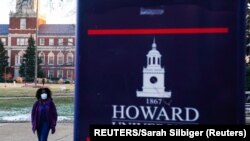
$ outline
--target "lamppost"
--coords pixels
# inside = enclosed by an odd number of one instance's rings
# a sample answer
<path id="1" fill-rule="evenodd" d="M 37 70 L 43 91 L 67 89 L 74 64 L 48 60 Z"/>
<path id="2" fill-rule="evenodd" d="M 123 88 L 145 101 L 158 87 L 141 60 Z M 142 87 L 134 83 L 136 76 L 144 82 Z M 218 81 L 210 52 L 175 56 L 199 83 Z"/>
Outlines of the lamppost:
<path id="1" fill-rule="evenodd" d="M 25 80 L 25 87 L 27 83 L 27 76 L 26 78 L 27 74 L 26 71 L 28 70 L 26 69 L 27 67 L 26 63 L 27 64 L 24 60 L 23 64 L 24 62 L 24 68 Z"/>
<path id="2" fill-rule="evenodd" d="M 5 88 L 6 86 L 6 76 L 7 78 L 6 70 L 8 66 L 5 66 Z"/>
<path id="3" fill-rule="evenodd" d="M 38 12 L 39 0 L 37 0 L 36 7 L 36 41 L 35 56 L 35 79 L 34 77 L 35 85 L 36 87 L 37 83 L 37 70 L 38 66 L 37 68 L 38 62 L 37 63 L 38 55 L 37 57 L 38 52 L 37 54 L 38 42 Z"/>

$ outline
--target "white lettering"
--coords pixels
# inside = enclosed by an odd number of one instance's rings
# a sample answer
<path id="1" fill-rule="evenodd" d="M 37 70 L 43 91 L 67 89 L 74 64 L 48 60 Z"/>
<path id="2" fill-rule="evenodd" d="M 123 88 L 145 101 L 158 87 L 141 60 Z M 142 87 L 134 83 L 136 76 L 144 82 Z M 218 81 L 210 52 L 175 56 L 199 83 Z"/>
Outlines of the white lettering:
<path id="1" fill-rule="evenodd" d="M 174 129 L 170 129 L 170 131 L 169 135 L 171 136 L 175 136 L 175 130 Z"/>
<path id="2" fill-rule="evenodd" d="M 100 136 L 100 129 L 94 129 L 94 136 Z"/>
<path id="3" fill-rule="evenodd" d="M 113 105 L 113 117 L 111 118 L 117 118 L 117 114 L 120 113 L 120 119 L 124 119 L 125 118 L 124 115 L 124 107 L 126 106 L 122 105 L 118 106 L 122 109 L 119 111 L 117 109 L 117 105 Z"/>
<path id="4" fill-rule="evenodd" d="M 149 116 L 152 121 L 155 116 L 156 110 L 157 112 L 157 108 L 155 105 L 153 112 L 151 111 L 151 107 L 150 106 L 146 106 L 146 109 L 145 106 L 140 106 L 140 107 L 142 111 L 142 113 L 144 117 L 144 119 L 148 119 Z"/>
<path id="5" fill-rule="evenodd" d="M 154 124 L 154 121 L 163 121 L 161 122 L 168 121 L 175 121 L 178 125 L 178 121 L 190 122 L 194 122 L 198 120 L 200 116 L 198 110 L 194 108 L 190 107 L 186 107 L 182 108 L 178 107 L 174 107 L 146 106 L 140 106 L 132 105 L 128 106 L 122 105 L 113 105 L 113 113 L 112 117 L 113 119 L 112 124 L 115 125 L 126 125 L 128 124 L 133 125 L 144 124 L 139 122 L 145 120 L 150 121 Z M 129 121 L 127 123 L 126 119 L 127 120 Z M 137 120 L 139 121 L 137 123 L 136 119 Z M 151 122 L 147 123 L 151 124 Z"/>
<path id="6" fill-rule="evenodd" d="M 126 110 L 126 116 L 130 119 L 137 119 L 139 115 L 139 111 L 137 107 L 132 105 L 133 106 L 129 106 Z M 134 108 L 134 116 L 131 116 L 131 112 L 132 114 L 131 109 L 133 110 Z"/>
<path id="7" fill-rule="evenodd" d="M 190 122 L 198 120 L 199 116 L 199 111 L 198 113 L 197 109 L 193 108 L 188 108 L 190 107 L 184 109 L 186 109 L 186 121 L 190 121 Z M 195 116 L 194 117 L 193 119 L 190 119 L 190 112 L 193 111 Z"/>
<path id="8" fill-rule="evenodd" d="M 169 119 L 164 107 L 162 107 L 159 113 L 157 118 L 155 119 L 157 120 L 161 120 L 162 115 L 164 119 L 165 117 L 165 120 L 169 120 Z"/>
<path id="9" fill-rule="evenodd" d="M 182 109 L 177 107 L 173 107 L 172 110 L 172 120 L 175 121 L 176 120 L 176 116 L 180 121 L 183 121 L 183 119 L 182 119 L 180 114 L 182 113 Z"/>

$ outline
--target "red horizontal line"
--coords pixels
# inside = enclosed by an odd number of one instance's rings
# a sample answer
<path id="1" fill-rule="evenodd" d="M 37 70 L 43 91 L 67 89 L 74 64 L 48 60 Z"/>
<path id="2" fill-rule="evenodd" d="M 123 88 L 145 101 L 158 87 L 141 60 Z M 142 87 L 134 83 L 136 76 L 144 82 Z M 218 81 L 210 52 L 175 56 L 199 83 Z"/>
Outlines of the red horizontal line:
<path id="1" fill-rule="evenodd" d="M 229 32 L 229 29 L 225 27 L 216 28 L 216 27 L 214 28 L 168 28 L 150 29 L 89 29 L 88 31 L 88 35 L 146 35 L 155 34 L 153 35 L 162 34 L 224 34 Z"/>

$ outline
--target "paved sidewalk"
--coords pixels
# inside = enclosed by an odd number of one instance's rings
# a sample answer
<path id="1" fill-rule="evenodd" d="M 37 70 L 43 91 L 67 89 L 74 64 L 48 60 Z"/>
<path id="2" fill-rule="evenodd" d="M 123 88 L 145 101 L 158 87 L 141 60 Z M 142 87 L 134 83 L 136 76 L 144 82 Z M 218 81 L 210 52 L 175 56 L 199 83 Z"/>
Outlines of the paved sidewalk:
<path id="1" fill-rule="evenodd" d="M 31 128 L 31 124 L 30 122 L 26 122 L 24 123 L 0 123 L 0 141 L 37 141 L 37 135 L 32 132 Z M 60 122 L 57 124 L 56 133 L 52 135 L 50 132 L 49 136 L 48 141 L 73 141 L 73 123 L 60 123 Z M 248 125 L 249 123 L 250 125 L 250 117 L 247 117 L 246 121 Z"/>
<path id="2" fill-rule="evenodd" d="M 37 135 L 32 133 L 31 127 L 31 123 L 27 122 L 25 123 L 0 123 L 0 140 L 3 141 L 37 141 Z M 73 123 L 58 123 L 56 129 L 56 133 L 52 135 L 51 133 L 49 134 L 48 141 L 73 141 Z"/>

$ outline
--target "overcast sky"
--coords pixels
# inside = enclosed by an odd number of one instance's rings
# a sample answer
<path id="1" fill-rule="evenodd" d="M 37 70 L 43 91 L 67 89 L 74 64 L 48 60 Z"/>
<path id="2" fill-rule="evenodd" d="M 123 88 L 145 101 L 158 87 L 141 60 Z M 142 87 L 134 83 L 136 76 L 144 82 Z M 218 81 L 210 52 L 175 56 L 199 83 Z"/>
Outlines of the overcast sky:
<path id="1" fill-rule="evenodd" d="M 61 2 L 62 0 L 40 0 L 41 7 L 40 12 L 41 14 L 46 16 L 47 24 L 75 24 L 76 22 L 76 0 L 64 0 Z M 0 24 L 9 24 L 9 12 L 11 11 L 15 11 L 15 1 L 17 0 L 1 0 L 0 17 Z"/>

